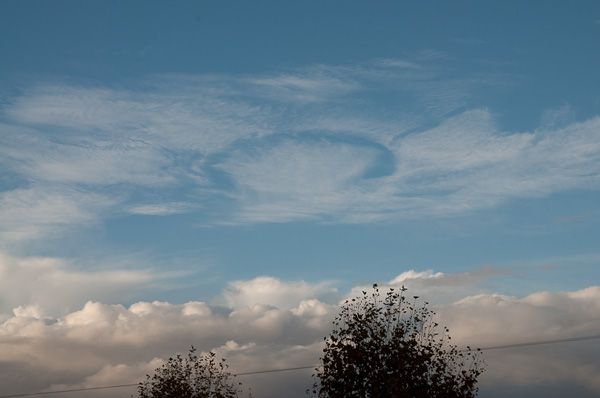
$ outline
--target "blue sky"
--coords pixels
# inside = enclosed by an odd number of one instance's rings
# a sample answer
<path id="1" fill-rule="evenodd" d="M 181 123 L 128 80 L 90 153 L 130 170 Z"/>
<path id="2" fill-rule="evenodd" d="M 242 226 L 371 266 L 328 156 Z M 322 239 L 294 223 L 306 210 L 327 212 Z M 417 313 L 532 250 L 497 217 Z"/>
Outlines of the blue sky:
<path id="1" fill-rule="evenodd" d="M 92 319 L 120 307 L 130 312 L 157 299 L 176 312 L 196 301 L 237 311 L 263 304 L 300 317 L 306 302 L 326 306 L 314 316 L 329 318 L 337 301 L 369 283 L 406 284 L 440 306 L 487 305 L 493 299 L 515 308 L 514 319 L 523 317 L 522 306 L 533 305 L 540 322 L 502 335 L 509 342 L 596 334 L 599 319 L 581 311 L 581 324 L 562 311 L 572 307 L 600 308 L 600 294 L 595 290 L 600 278 L 600 78 L 600 7 L 597 2 L 383 2 L 375 6 L 357 2 L 175 2 L 7 1 L 0 3 L 0 256 L 3 276 L 0 318 L 6 331 L 15 322 L 62 322 L 84 312 Z M 47 367 L 38 389 L 88 385 L 114 365 L 131 366 L 131 377 L 156 363 L 134 356 L 91 360 L 89 372 L 64 381 Z M 254 358 L 247 347 L 282 356 L 290 340 L 261 343 L 236 334 L 235 345 L 196 336 L 205 350 L 220 347 L 232 357 Z M 458 340 L 494 345 L 498 338 L 460 327 Z M 536 374 L 516 382 L 528 396 L 545 394 Z M 573 375 L 563 384 L 596 395 L 600 386 Z M 506 393 L 491 376 L 480 396 Z M 295 341 L 307 350 L 318 359 L 318 347 L 309 341 Z M 153 356 L 164 359 L 181 346 L 166 346 Z M 450 324 L 466 317 L 447 309 Z M 547 308 L 554 308 L 557 318 L 544 318 Z M 585 359 L 574 356 L 572 364 L 586 366 Z M 15 394 L 28 388 L 14 384 Z"/>

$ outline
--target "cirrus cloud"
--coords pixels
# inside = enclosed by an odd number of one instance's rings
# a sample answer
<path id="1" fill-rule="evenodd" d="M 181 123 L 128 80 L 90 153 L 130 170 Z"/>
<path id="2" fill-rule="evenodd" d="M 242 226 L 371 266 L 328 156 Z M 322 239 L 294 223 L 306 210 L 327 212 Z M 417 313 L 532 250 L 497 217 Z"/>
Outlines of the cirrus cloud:
<path id="1" fill-rule="evenodd" d="M 376 223 L 470 214 L 520 199 L 537 199 L 572 190 L 599 190 L 600 165 L 599 117 L 579 121 L 562 118 L 560 123 L 545 122 L 537 129 L 522 132 L 504 131 L 491 110 L 475 106 L 478 91 L 495 78 L 472 82 L 442 78 L 434 60 L 419 60 L 422 64 L 386 61 L 352 66 L 314 66 L 272 75 L 238 77 L 225 75 L 166 75 L 149 77 L 127 88 L 91 87 L 62 84 L 33 86 L 5 103 L 2 110 L 0 161 L 9 183 L 0 197 L 0 209 L 19 225 L 11 240 L 41 239 L 57 230 L 128 213 L 160 215 L 200 212 L 206 216 L 206 224 L 245 224 L 307 220 L 343 223 Z M 27 206 L 54 209 L 54 228 L 46 228 L 25 213 L 23 202 L 12 199 L 31 189 L 65 193 L 64 200 L 74 203 L 74 214 L 63 214 L 55 195 L 37 195 L 38 201 Z M 377 96 L 392 92 L 397 96 L 402 113 L 377 105 Z M 114 206 L 88 206 L 77 195 L 112 198 Z M 287 101 L 288 91 L 314 99 Z M 453 94 L 451 99 L 435 90 Z M 174 205 L 193 202 L 194 206 Z"/>

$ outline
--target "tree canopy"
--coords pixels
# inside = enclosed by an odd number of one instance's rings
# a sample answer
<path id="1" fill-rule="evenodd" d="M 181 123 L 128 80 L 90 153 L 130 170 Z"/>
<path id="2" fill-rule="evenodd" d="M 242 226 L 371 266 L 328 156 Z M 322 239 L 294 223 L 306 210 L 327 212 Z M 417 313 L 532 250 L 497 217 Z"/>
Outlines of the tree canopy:
<path id="1" fill-rule="evenodd" d="M 206 355 L 198 357 L 195 353 L 195 349 L 192 345 L 187 357 L 177 356 L 168 360 L 165 364 L 156 370 L 153 376 L 147 375 L 145 381 L 141 383 L 138 388 L 139 398 L 234 398 L 241 397 L 240 383 L 235 384 L 234 377 L 229 371 L 224 359 L 218 361 L 215 354 L 211 352 Z"/>
<path id="2" fill-rule="evenodd" d="M 362 296 L 346 301 L 333 323 L 333 331 L 325 340 L 324 355 L 321 359 L 322 367 L 316 369 L 314 385 L 307 393 L 320 398 L 388 398 L 393 397 L 422 398 L 471 398 L 477 395 L 476 379 L 484 371 L 484 363 L 480 358 L 480 349 L 462 352 L 450 343 L 449 330 L 445 327 L 441 328 L 433 319 L 435 313 L 427 308 L 427 301 L 421 306 L 416 305 L 418 297 L 414 296 L 412 301 L 406 300 L 404 286 L 398 291 L 390 289 L 383 299 L 376 284 L 372 293 L 362 292 Z"/>

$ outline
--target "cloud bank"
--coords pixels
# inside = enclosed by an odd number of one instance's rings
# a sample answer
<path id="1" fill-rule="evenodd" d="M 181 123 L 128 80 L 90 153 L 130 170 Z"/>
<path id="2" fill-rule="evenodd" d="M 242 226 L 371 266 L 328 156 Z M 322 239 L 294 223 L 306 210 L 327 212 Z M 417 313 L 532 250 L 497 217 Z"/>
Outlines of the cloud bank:
<path id="1" fill-rule="evenodd" d="M 227 306 L 192 301 L 181 304 L 162 302 L 137 302 L 127 306 L 88 301 L 80 308 L 60 316 L 45 316 L 32 306 L 17 306 L 11 314 L 5 314 L 0 325 L 0 360 L 3 368 L 0 377 L 5 393 L 9 394 L 136 383 L 175 353 L 185 353 L 191 344 L 205 352 L 210 350 L 227 359 L 234 373 L 302 366 L 318 364 L 324 336 L 330 332 L 331 322 L 338 311 L 338 296 L 318 299 L 333 292 L 329 283 L 311 284 L 301 281 L 283 281 L 269 276 L 251 280 L 232 282 L 216 302 L 225 298 Z M 578 291 L 554 293 L 536 292 L 522 298 L 497 294 L 478 294 L 435 306 L 440 322 L 450 328 L 454 343 L 461 347 L 468 345 L 481 347 L 591 335 L 600 328 L 600 286 L 592 286 Z M 600 348 L 595 340 L 490 351 L 484 355 L 489 366 L 480 383 L 482 398 L 507 394 L 506 386 L 528 391 L 529 396 L 540 396 L 549 382 L 559 390 L 573 387 L 584 397 L 600 394 L 598 355 Z M 257 396 L 270 397 L 286 396 L 301 397 L 311 381 L 311 369 L 255 376 L 240 376 L 240 380 Z M 394 278 L 393 283 L 405 283 L 410 292 L 427 297 L 436 293 L 427 287 L 427 281 L 454 286 L 459 278 L 466 285 L 472 284 L 462 274 L 448 275 L 431 271 L 407 271 Z M 91 396 L 106 396 L 99 392 L 90 392 Z"/>
<path id="2" fill-rule="evenodd" d="M 133 291 L 154 285 L 157 281 L 164 279 L 165 275 L 157 274 L 147 270 L 106 269 L 97 271 L 78 269 L 64 260 L 45 257 L 16 257 L 0 251 L 0 314 L 6 314 L 12 311 L 19 316 L 32 316 L 41 318 L 59 316 L 81 306 L 89 300 L 112 301 L 116 296 L 120 299 L 126 297 Z"/>

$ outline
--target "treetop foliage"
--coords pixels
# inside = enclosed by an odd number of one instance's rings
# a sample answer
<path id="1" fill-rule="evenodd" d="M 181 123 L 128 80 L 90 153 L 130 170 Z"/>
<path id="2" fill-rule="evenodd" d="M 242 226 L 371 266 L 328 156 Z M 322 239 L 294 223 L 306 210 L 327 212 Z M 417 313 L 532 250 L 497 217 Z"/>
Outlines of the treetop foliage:
<path id="1" fill-rule="evenodd" d="M 477 395 L 476 381 L 484 369 L 484 363 L 480 358 L 480 350 L 462 352 L 450 343 L 449 329 L 441 326 L 433 320 L 435 313 L 427 308 L 427 301 L 421 306 L 416 306 L 418 295 L 410 302 L 403 293 L 407 290 L 403 287 L 397 291 L 392 289 L 382 298 L 377 285 L 373 285 L 373 293 L 362 292 L 362 296 L 347 300 L 333 323 L 333 331 L 325 340 L 324 355 L 321 359 L 322 367 L 316 369 L 314 387 L 306 393 L 321 398 L 388 398 L 393 397 L 422 398 L 471 398 Z"/>
<path id="2" fill-rule="evenodd" d="M 186 358 L 178 355 L 174 358 L 169 358 L 168 362 L 156 369 L 154 376 L 147 375 L 145 381 L 140 383 L 138 387 L 139 398 L 236 398 L 241 396 L 240 383 L 235 384 L 234 377 L 229 371 L 224 359 L 218 361 L 215 354 L 212 352 L 199 358 L 195 353 L 196 349 L 192 346 Z"/>

